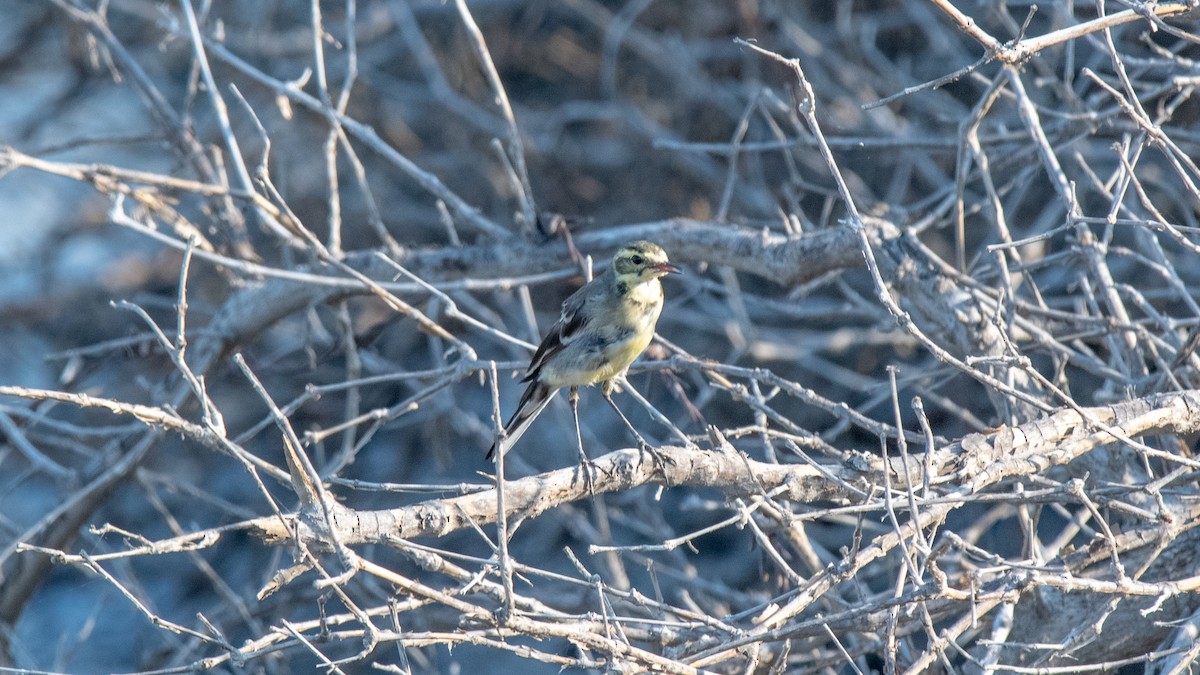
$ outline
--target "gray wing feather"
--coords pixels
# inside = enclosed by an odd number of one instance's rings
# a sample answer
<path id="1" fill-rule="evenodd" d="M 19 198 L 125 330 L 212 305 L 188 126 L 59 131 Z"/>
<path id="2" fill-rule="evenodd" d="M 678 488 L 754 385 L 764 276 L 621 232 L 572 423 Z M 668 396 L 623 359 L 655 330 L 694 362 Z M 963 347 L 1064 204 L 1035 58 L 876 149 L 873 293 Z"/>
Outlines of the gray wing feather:
<path id="1" fill-rule="evenodd" d="M 596 313 L 584 311 L 585 307 L 603 299 L 603 290 L 610 273 L 606 271 L 575 292 L 563 302 L 559 319 L 549 330 L 533 356 L 522 381 L 534 381 L 538 372 L 545 362 L 563 349 L 582 333 L 589 320 Z"/>

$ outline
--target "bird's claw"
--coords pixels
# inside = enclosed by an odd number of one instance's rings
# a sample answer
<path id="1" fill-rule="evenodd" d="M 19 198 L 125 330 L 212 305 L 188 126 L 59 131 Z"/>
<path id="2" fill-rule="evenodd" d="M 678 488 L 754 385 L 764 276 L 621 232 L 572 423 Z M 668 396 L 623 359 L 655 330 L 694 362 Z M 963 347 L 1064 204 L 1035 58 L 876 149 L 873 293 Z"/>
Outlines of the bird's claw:
<path id="1" fill-rule="evenodd" d="M 595 498 L 595 485 L 594 472 L 601 471 L 597 464 L 584 456 L 580 456 L 579 473 L 582 474 L 589 496 Z"/>
<path id="2" fill-rule="evenodd" d="M 674 459 L 663 455 L 655 448 L 643 440 L 639 441 L 639 449 L 644 454 L 648 454 L 655 465 L 659 473 L 666 482 L 667 479 L 667 464 L 675 465 L 676 463 Z"/>

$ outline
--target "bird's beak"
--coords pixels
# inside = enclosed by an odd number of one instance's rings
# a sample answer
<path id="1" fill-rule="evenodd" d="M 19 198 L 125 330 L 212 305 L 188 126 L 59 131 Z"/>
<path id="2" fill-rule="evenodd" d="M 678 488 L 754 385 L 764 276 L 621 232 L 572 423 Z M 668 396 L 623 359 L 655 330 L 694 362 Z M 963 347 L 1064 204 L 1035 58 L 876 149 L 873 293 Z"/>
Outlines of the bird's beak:
<path id="1" fill-rule="evenodd" d="M 666 274 L 675 273 L 677 274 L 683 272 L 680 268 L 670 263 L 665 262 L 663 263 L 656 263 L 652 265 L 653 269 L 665 275 Z"/>

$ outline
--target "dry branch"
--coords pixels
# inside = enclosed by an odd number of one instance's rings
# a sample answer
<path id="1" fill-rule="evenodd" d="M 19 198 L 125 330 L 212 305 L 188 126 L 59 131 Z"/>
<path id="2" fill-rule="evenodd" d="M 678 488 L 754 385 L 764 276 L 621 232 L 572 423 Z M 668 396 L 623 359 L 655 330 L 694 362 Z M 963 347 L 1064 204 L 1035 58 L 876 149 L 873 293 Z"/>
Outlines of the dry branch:
<path id="1" fill-rule="evenodd" d="M 1200 433 L 1200 169 L 1197 164 L 1194 3 L 1057 3 L 974 8 L 956 2 L 692 4 L 634 1 L 615 9 L 591 0 L 546 4 L 335 0 L 289 3 L 49 0 L 12 9 L 0 70 L 18 91 L 0 128 L 0 194 L 15 230 L 45 228 L 33 244 L 7 242 L 0 317 L 0 666 L 37 671 L 261 671 L 517 672 L 535 668 L 630 672 L 1087 672 L 1131 666 L 1175 674 L 1196 667 L 1200 463 L 1191 450 Z M 499 468 L 482 462 L 535 343 L 565 297 L 623 242 L 652 238 L 690 273 L 669 282 L 659 338 L 632 370 L 617 403 L 654 447 L 633 451 L 611 413 L 584 395 L 579 433 L 593 464 L 579 468 L 568 411 L 551 406 Z M 52 621 L 64 635 L 28 637 Z"/>

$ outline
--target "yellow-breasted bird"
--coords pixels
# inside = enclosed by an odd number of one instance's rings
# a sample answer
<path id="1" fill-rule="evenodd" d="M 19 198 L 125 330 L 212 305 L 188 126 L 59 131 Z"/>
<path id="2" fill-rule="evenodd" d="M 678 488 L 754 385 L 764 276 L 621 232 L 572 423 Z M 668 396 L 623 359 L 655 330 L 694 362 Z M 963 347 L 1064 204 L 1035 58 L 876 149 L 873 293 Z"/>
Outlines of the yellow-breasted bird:
<path id="1" fill-rule="evenodd" d="M 609 268 L 567 298 L 563 303 L 560 318 L 549 330 L 533 356 L 521 382 L 529 382 L 515 412 L 504 427 L 505 432 L 490 448 L 487 456 L 490 460 L 496 452 L 507 453 L 561 388 L 568 387 L 578 429 L 577 403 L 579 386 L 602 383 L 602 394 L 628 425 L 628 421 L 613 402 L 611 396 L 615 381 L 646 348 L 653 337 L 664 299 L 660 277 L 681 271 L 669 262 L 662 247 L 647 241 L 635 241 L 616 251 Z"/>

